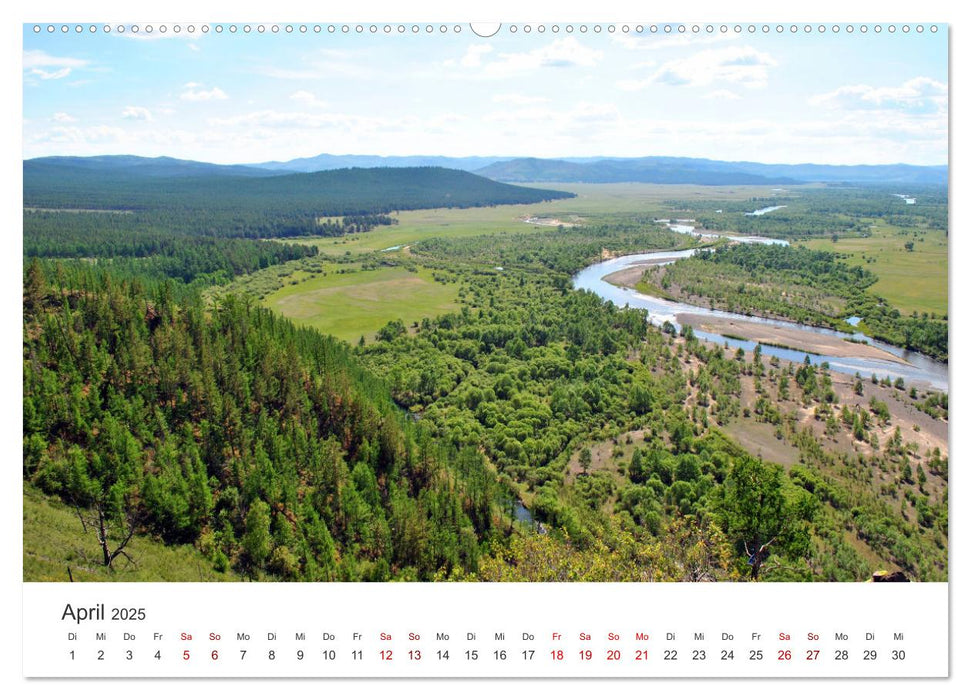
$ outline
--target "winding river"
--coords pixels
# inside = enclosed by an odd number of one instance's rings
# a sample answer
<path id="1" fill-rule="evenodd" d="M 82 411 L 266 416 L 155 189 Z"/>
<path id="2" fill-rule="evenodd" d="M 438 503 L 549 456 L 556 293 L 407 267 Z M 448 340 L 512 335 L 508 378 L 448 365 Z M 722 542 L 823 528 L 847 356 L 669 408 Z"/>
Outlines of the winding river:
<path id="1" fill-rule="evenodd" d="M 811 362 L 816 365 L 827 362 L 832 370 L 852 375 L 858 372 L 866 379 L 875 373 L 878 377 L 902 378 L 908 385 L 912 383 L 925 384 L 939 390 L 948 390 L 948 366 L 923 355 L 905 350 L 870 338 L 860 333 L 850 334 L 792 322 L 769 319 L 716 310 L 650 296 L 629 288 L 616 286 L 603 279 L 609 275 L 634 266 L 663 265 L 694 254 L 697 249 L 662 251 L 623 256 L 591 265 L 575 275 L 573 282 L 575 288 L 589 290 L 618 306 L 645 309 L 651 322 L 657 326 L 669 321 L 680 330 L 676 315 L 688 313 L 699 316 L 767 324 L 784 328 L 790 328 L 823 336 L 832 336 L 863 341 L 876 348 L 889 352 L 904 361 L 900 362 L 855 356 L 841 357 L 808 353 Z M 804 351 L 798 351 L 762 343 L 762 354 L 782 360 L 801 363 L 808 354 Z M 755 342 L 731 338 L 694 329 L 695 335 L 708 340 L 749 351 L 755 349 Z M 757 237 L 727 236 L 740 242 L 789 245 L 786 241 Z M 693 226 L 680 227 L 680 232 L 693 233 Z"/>

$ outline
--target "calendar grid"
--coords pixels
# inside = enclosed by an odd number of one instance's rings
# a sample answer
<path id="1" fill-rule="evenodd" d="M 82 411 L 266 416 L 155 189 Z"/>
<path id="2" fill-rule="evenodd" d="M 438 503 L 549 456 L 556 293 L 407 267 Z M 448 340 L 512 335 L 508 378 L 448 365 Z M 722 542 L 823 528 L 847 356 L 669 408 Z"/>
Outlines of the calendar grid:
<path id="1" fill-rule="evenodd" d="M 30 677 L 711 677 L 947 677 L 947 584 L 912 584 L 907 587 L 870 584 L 658 584 L 649 586 L 622 584 L 165 584 L 25 584 L 25 612 L 34 623 L 25 631 L 24 674 Z M 920 609 L 900 607 L 901 595 L 911 598 L 916 587 L 925 602 Z"/>

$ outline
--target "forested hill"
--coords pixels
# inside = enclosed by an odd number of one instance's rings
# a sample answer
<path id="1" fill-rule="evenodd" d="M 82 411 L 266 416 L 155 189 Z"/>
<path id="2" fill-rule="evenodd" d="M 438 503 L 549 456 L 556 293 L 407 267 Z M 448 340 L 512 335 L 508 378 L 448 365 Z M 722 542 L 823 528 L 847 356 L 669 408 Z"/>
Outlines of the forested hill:
<path id="1" fill-rule="evenodd" d="M 280 175 L 267 170 L 265 178 L 221 173 L 169 176 L 171 170 L 151 161 L 129 167 L 118 167 L 114 162 L 104 166 L 87 158 L 82 167 L 77 160 L 40 159 L 24 161 L 24 207 L 54 208 L 228 212 L 240 215 L 283 216 L 288 218 L 378 214 L 393 211 L 445 207 L 471 207 L 533 202 L 572 197 L 568 192 L 523 187 L 497 182 L 467 172 L 436 167 L 402 168 L 354 168 L 311 173 Z"/>
<path id="2" fill-rule="evenodd" d="M 34 175 L 46 175 L 56 177 L 63 177 L 73 175 L 77 177 L 94 176 L 108 176 L 139 179 L 165 177 L 198 177 L 214 175 L 264 177 L 268 175 L 266 169 L 242 165 L 225 165 L 163 157 L 152 158 L 130 155 L 106 155 L 86 157 L 60 156 L 41 157 L 24 162 L 25 173 L 30 169 Z"/>
<path id="3" fill-rule="evenodd" d="M 104 535 L 104 565 L 123 554 L 126 537 L 135 532 L 171 543 L 192 543 L 221 571 L 232 569 L 247 576 L 311 580 L 425 579 L 475 569 L 481 541 L 488 538 L 499 490 L 479 451 L 434 443 L 422 425 L 407 419 L 391 402 L 389 388 L 359 365 L 345 345 L 298 327 L 262 308 L 230 298 L 207 310 L 198 302 L 175 303 L 167 284 L 149 296 L 139 282 L 119 282 L 92 269 L 43 266 L 35 260 L 28 268 L 24 290 L 24 478 L 88 517 Z"/>

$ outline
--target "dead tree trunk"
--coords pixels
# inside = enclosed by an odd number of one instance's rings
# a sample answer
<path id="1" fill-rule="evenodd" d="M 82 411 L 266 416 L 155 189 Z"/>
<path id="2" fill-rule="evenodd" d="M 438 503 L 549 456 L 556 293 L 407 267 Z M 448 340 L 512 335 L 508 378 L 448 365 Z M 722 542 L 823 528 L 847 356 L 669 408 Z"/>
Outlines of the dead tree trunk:
<path id="1" fill-rule="evenodd" d="M 136 531 L 137 522 L 127 502 L 123 519 L 125 526 L 125 533 L 116 546 L 112 547 L 108 537 L 111 526 L 111 518 L 103 500 L 99 500 L 93 506 L 94 514 L 86 518 L 80 508 L 75 508 L 85 533 L 89 525 L 95 530 L 101 551 L 103 565 L 107 568 L 111 568 L 113 561 L 120 556 L 125 557 L 130 563 L 135 563 L 133 558 L 125 551 Z"/>

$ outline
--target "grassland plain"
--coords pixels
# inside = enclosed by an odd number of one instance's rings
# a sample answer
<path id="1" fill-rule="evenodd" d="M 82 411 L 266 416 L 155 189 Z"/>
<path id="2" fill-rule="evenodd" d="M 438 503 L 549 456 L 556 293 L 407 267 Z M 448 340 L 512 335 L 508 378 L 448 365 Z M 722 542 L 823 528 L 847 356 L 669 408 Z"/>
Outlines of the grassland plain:
<path id="1" fill-rule="evenodd" d="M 839 237 L 835 242 L 829 237 L 808 240 L 800 243 L 810 249 L 837 252 L 848 256 L 847 262 L 852 265 L 859 265 L 874 272 L 880 278 L 871 290 L 905 313 L 935 313 L 942 315 L 948 313 L 948 237 L 942 230 L 904 228 L 877 221 L 872 224 L 872 234 L 868 237 Z M 913 250 L 909 251 L 904 247 L 908 243 L 913 243 Z"/>
<path id="2" fill-rule="evenodd" d="M 678 214 L 664 202 L 691 198 L 740 200 L 773 196 L 772 188 L 765 186 L 708 187 L 689 185 L 656 185 L 637 183 L 599 184 L 569 184 L 543 184 L 549 188 L 577 193 L 577 198 L 531 204 L 499 206 L 467 209 L 447 208 L 399 212 L 392 214 L 398 221 L 396 225 L 378 227 L 369 232 L 340 238 L 320 238 L 286 239 L 290 243 L 298 242 L 318 246 L 323 254 L 330 256 L 371 251 L 378 251 L 397 246 L 406 246 L 428 238 L 442 236 L 461 237 L 500 232 L 519 233 L 550 229 L 524 221 L 528 216 L 551 215 L 568 222 L 570 217 L 596 217 L 600 220 L 611 218 L 627 218 L 631 215 L 664 218 Z"/>
<path id="3" fill-rule="evenodd" d="M 407 257 L 407 246 L 426 239 L 440 237 L 460 238 L 500 232 L 517 233 L 548 231 L 550 227 L 527 223 L 524 219 L 540 215 L 551 215 L 566 220 L 584 217 L 640 213 L 649 208 L 652 216 L 663 216 L 668 211 L 662 202 L 668 198 L 687 194 L 686 188 L 679 186 L 662 187 L 638 184 L 621 185 L 554 185 L 553 188 L 577 192 L 579 196 L 564 207 L 564 201 L 463 209 L 436 209 L 396 212 L 397 225 L 378 227 L 370 232 L 337 238 L 285 239 L 289 243 L 316 245 L 320 249 L 325 275 L 312 274 L 299 270 L 280 278 L 283 287 L 267 295 L 261 303 L 298 322 L 352 342 L 363 336 L 369 338 L 388 321 L 400 319 L 408 325 L 425 317 L 432 317 L 457 309 L 458 285 L 437 283 L 429 271 L 420 268 L 414 273 L 401 267 L 366 270 L 340 263 L 345 256 L 384 250 L 389 256 Z M 751 189 L 761 195 L 768 194 L 768 188 L 708 188 L 714 190 Z"/>
<path id="4" fill-rule="evenodd" d="M 263 301 L 264 305 L 299 323 L 305 324 L 343 340 L 356 341 L 360 336 L 370 337 L 387 322 L 398 319 L 408 325 L 425 317 L 434 317 L 457 309 L 458 285 L 436 281 L 429 270 L 418 268 L 413 272 L 403 267 L 383 267 L 372 270 L 349 269 L 345 274 L 310 275 L 300 271 L 283 287 L 267 296 Z"/>
<path id="5" fill-rule="evenodd" d="M 521 233 L 548 231 L 549 227 L 526 222 L 527 217 L 550 216 L 565 222 L 602 221 L 637 217 L 647 222 L 654 218 L 691 218 L 692 212 L 671 209 L 671 202 L 756 199 L 777 196 L 778 192 L 770 186 L 712 186 L 629 183 L 600 184 L 556 183 L 546 186 L 576 193 L 576 198 L 541 203 L 460 209 L 448 208 L 395 212 L 396 224 L 340 238 L 286 239 L 319 247 L 323 258 L 332 260 L 365 252 L 385 251 L 390 255 L 407 255 L 407 246 L 434 237 L 460 238 L 500 232 Z M 347 340 L 371 335 L 387 321 L 399 318 L 408 323 L 455 308 L 455 289 L 432 282 L 428 274 L 385 270 L 363 275 L 356 273 L 339 278 L 312 279 L 302 272 L 283 279 L 285 286 L 265 299 L 263 303 L 292 318 Z M 947 238 L 943 231 L 930 229 L 905 229 L 874 218 L 869 237 L 838 236 L 835 242 L 829 236 L 799 241 L 799 246 L 847 254 L 849 264 L 858 264 L 873 271 L 880 278 L 872 290 L 906 314 L 914 313 L 948 313 Z M 788 196 L 817 186 L 787 187 Z M 903 246 L 912 241 L 912 252 Z"/>
<path id="6" fill-rule="evenodd" d="M 436 282 L 429 271 L 420 268 L 414 273 L 401 267 L 364 270 L 340 262 L 349 255 L 378 251 L 400 258 L 408 257 L 407 246 L 426 239 L 439 237 L 460 238 L 500 232 L 515 233 L 549 231 L 550 227 L 526 222 L 526 218 L 549 215 L 567 223 L 591 218 L 666 217 L 672 213 L 664 201 L 692 196 L 738 198 L 770 196 L 771 187 L 727 187 L 661 186 L 635 183 L 602 185 L 552 185 L 551 188 L 577 192 L 578 198 L 533 204 L 457 209 L 445 208 L 396 212 L 397 225 L 378 227 L 369 232 L 337 238 L 286 239 L 285 242 L 315 245 L 320 249 L 325 275 L 313 274 L 300 270 L 279 278 L 283 286 L 265 297 L 261 303 L 287 317 L 344 340 L 355 341 L 362 336 L 369 340 L 388 321 L 400 319 L 408 325 L 425 317 L 432 318 L 457 308 L 458 285 Z"/>

